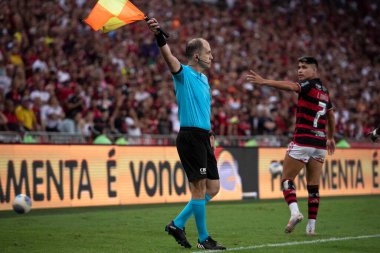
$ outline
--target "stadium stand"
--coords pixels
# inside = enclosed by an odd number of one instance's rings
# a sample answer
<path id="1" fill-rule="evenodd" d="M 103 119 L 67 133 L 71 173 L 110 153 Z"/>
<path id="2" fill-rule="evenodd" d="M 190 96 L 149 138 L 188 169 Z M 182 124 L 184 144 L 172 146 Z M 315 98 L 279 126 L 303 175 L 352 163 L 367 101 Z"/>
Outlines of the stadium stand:
<path id="1" fill-rule="evenodd" d="M 380 25 L 379 2 L 368 0 L 352 1 L 296 0 L 287 1 L 273 0 L 179 1 L 172 0 L 152 0 L 148 1 L 136 1 L 136 5 L 150 16 L 156 17 L 170 34 L 170 43 L 173 53 L 185 64 L 184 45 L 192 37 L 205 37 L 213 48 L 214 63 L 208 74 L 212 89 L 214 108 L 212 118 L 213 129 L 223 142 L 237 142 L 259 136 L 260 143 L 277 146 L 286 143 L 294 128 L 295 110 L 297 95 L 277 91 L 273 89 L 255 87 L 245 81 L 245 76 L 250 68 L 254 68 L 261 74 L 270 78 L 296 80 L 296 59 L 303 55 L 314 55 L 320 63 L 320 75 L 329 88 L 336 109 L 337 137 L 360 141 L 364 139 L 365 134 L 380 123 L 380 41 L 378 30 Z M 135 144 L 170 144 L 179 128 L 175 98 L 172 88 L 171 76 L 159 54 L 156 44 L 144 22 L 135 23 L 106 34 L 93 31 L 81 21 L 97 1 L 71 0 L 46 1 L 42 0 L 0 1 L 0 142 L 20 142 L 27 133 L 45 143 L 89 143 L 96 135 L 107 134 L 114 140 L 119 136 L 128 135 Z M 145 141 L 152 138 L 160 141 L 155 142 Z"/>

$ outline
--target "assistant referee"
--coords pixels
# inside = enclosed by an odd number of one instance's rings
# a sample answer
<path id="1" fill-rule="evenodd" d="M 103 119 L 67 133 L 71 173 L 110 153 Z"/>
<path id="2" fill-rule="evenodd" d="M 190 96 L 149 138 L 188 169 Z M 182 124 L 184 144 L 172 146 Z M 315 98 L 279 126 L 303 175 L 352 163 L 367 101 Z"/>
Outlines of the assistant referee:
<path id="1" fill-rule="evenodd" d="M 190 183 L 191 199 L 179 215 L 164 228 L 183 247 L 190 248 L 191 246 L 186 237 L 185 230 L 185 222 L 194 214 L 195 219 L 198 232 L 198 239 L 197 248 L 205 249 L 222 250 L 227 249 L 218 243 L 210 237 L 206 227 L 206 202 L 210 201 L 219 191 L 220 185 L 217 164 L 214 153 L 214 137 L 211 133 L 211 101 L 210 86 L 207 77 L 202 73 L 210 67 L 213 59 L 209 43 L 205 39 L 199 38 L 192 39 L 188 42 L 186 48 L 186 56 L 188 60 L 188 65 L 181 64 L 177 58 L 172 54 L 164 36 L 159 29 L 159 24 L 156 19 L 152 18 L 147 21 L 150 30 L 154 33 L 161 52 L 173 76 L 175 93 L 179 111 L 180 130 L 176 142 L 177 150 L 184 169 Z"/>

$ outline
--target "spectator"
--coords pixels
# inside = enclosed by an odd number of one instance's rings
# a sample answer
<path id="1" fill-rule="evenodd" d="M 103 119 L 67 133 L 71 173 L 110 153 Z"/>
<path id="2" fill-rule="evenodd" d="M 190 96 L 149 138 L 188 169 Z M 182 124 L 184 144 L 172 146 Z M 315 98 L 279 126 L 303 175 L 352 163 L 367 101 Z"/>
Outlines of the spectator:
<path id="1" fill-rule="evenodd" d="M 0 131 L 7 131 L 8 129 L 7 125 L 8 121 L 6 115 L 4 113 L 4 108 L 3 104 L 0 104 Z"/>
<path id="2" fill-rule="evenodd" d="M 74 93 L 70 95 L 66 101 L 66 114 L 68 118 L 73 120 L 76 114 L 81 113 L 85 108 L 85 102 L 81 95 L 82 89 L 81 85 L 73 84 L 74 86 Z"/>
<path id="3" fill-rule="evenodd" d="M 21 85 L 21 80 L 19 79 L 14 79 L 12 83 L 10 91 L 6 94 L 5 98 L 8 99 L 12 100 L 16 105 L 20 104 L 22 98 Z"/>
<path id="4" fill-rule="evenodd" d="M 167 110 L 168 109 L 163 107 L 159 109 L 158 117 L 158 124 L 157 126 L 158 134 L 164 135 L 168 135 L 172 133 L 172 123 L 169 119 Z"/>
<path id="5" fill-rule="evenodd" d="M 49 104 L 45 105 L 41 108 L 41 121 L 42 129 L 43 129 L 49 132 L 58 132 L 59 130 L 59 126 L 61 122 L 65 117 L 64 111 L 63 110 L 59 103 L 58 98 L 54 96 L 49 98 Z"/>
<path id="6" fill-rule="evenodd" d="M 31 108 L 31 101 L 29 97 L 23 97 L 20 105 L 17 106 L 15 111 L 17 118 L 22 124 L 23 128 L 27 131 L 37 131 L 39 128 L 36 117 L 34 112 Z"/>
<path id="7" fill-rule="evenodd" d="M 97 133 L 105 133 L 109 132 L 110 129 L 109 128 L 110 124 L 109 119 L 109 111 L 105 109 L 103 109 L 102 108 L 100 117 L 98 117 L 94 118 L 94 129 L 96 132 Z"/>
<path id="8" fill-rule="evenodd" d="M 34 84 L 35 88 L 33 88 L 31 94 L 30 92 L 30 97 L 33 101 L 35 98 L 39 98 L 43 104 L 49 103 L 48 102 L 50 97 L 50 93 L 49 92 L 45 90 L 45 86 L 44 79 L 43 81 L 42 78 L 35 81 L 37 82 Z"/>
<path id="9" fill-rule="evenodd" d="M 6 116 L 7 120 L 7 125 L 6 129 L 9 131 L 13 131 L 20 132 L 22 129 L 22 125 L 18 119 L 15 112 L 15 108 L 14 103 L 13 101 L 8 99 L 9 100 L 5 100 L 5 104 L 3 114 Z"/>
<path id="10" fill-rule="evenodd" d="M 134 137 L 138 137 L 142 135 L 142 133 L 140 123 L 137 117 L 137 115 L 134 109 L 130 109 L 128 115 L 125 120 L 126 123 L 128 128 L 128 135 Z"/>
<path id="11" fill-rule="evenodd" d="M 81 132 L 80 128 L 79 127 L 82 117 L 80 112 L 76 112 L 73 114 L 73 118 L 66 118 L 59 124 L 58 128 L 59 132 L 71 134 L 80 134 Z"/>
<path id="12" fill-rule="evenodd" d="M 87 138 L 90 138 L 92 134 L 92 132 L 94 125 L 93 118 L 94 120 L 94 115 L 92 111 L 88 111 L 85 116 L 83 120 L 80 121 L 78 126 L 83 136 Z"/>
<path id="13" fill-rule="evenodd" d="M 117 133 L 126 134 L 128 129 L 127 125 L 125 121 L 127 115 L 127 111 L 124 109 L 116 109 L 116 112 L 113 113 L 115 114 L 111 119 L 111 128 L 112 132 Z"/>

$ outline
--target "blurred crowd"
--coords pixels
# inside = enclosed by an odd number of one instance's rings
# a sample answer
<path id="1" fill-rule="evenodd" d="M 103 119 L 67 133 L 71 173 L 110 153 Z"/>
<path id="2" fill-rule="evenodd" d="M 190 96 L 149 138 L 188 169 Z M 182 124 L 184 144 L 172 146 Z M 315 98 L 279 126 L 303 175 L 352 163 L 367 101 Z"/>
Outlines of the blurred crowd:
<path id="1" fill-rule="evenodd" d="M 216 134 L 226 136 L 281 135 L 290 136 L 294 129 L 297 94 L 257 87 L 246 82 L 245 77 L 249 69 L 253 69 L 263 76 L 272 79 L 297 80 L 297 57 L 310 54 L 318 59 L 321 78 L 328 88 L 336 110 L 337 134 L 345 137 L 361 139 L 365 133 L 380 124 L 380 2 L 368 0 L 289 0 L 228 0 L 222 1 L 150 0 L 133 2 L 145 13 L 156 18 L 170 35 L 168 41 L 173 53 L 186 65 L 184 54 L 186 42 L 193 37 L 203 37 L 210 42 L 214 59 L 212 66 L 208 73 L 213 101 L 212 126 Z M 93 31 L 80 20 L 87 16 L 96 1 L 75 0 L 20 0 L 16 1 L 0 1 L 0 131 L 39 131 L 80 133 L 88 137 L 101 133 L 127 134 L 133 136 L 145 134 L 172 134 L 179 130 L 178 113 L 171 76 L 160 54 L 153 37 L 144 21 L 131 24 L 106 34 Z"/>

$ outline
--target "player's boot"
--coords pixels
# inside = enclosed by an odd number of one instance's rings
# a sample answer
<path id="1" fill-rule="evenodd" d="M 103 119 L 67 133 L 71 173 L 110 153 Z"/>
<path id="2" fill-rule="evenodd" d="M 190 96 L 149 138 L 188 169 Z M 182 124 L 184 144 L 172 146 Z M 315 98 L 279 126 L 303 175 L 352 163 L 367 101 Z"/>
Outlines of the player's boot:
<path id="1" fill-rule="evenodd" d="M 288 223 L 285 228 L 285 233 L 290 233 L 294 230 L 295 226 L 303 220 L 303 215 L 301 213 L 297 213 L 299 214 L 293 215 L 291 216 Z"/>
<path id="2" fill-rule="evenodd" d="M 315 225 L 313 225 L 309 223 L 308 223 L 306 227 L 306 235 L 313 236 L 315 235 Z"/>
<path id="3" fill-rule="evenodd" d="M 219 244 L 209 236 L 206 240 L 201 243 L 198 239 L 198 241 L 197 248 L 201 249 L 212 250 L 226 250 L 226 247 L 223 246 Z"/>
<path id="4" fill-rule="evenodd" d="M 171 221 L 167 226 L 166 224 L 165 231 L 169 233 L 168 234 L 173 236 L 177 243 L 186 248 L 191 248 L 191 244 L 188 241 L 186 237 L 185 228 L 183 228 L 183 230 L 176 226 L 175 225 L 173 221 Z"/>

